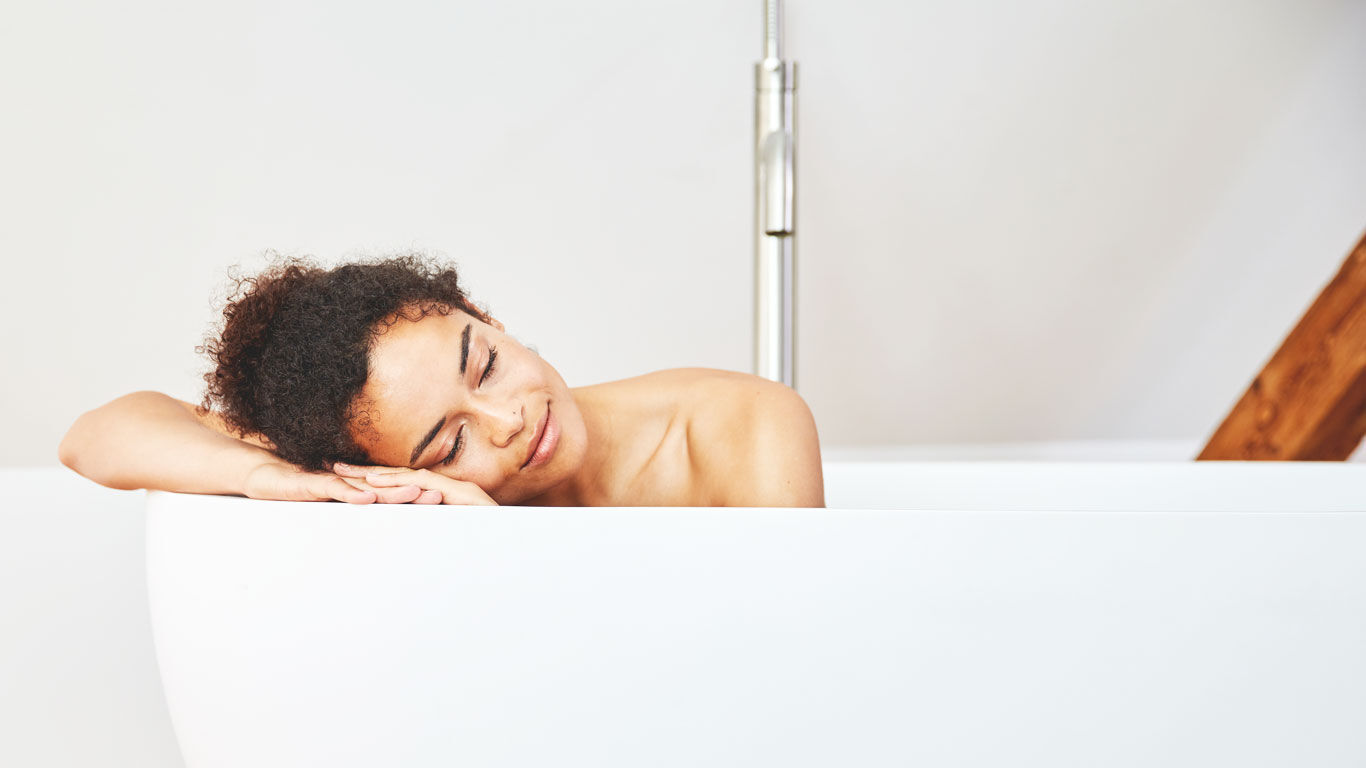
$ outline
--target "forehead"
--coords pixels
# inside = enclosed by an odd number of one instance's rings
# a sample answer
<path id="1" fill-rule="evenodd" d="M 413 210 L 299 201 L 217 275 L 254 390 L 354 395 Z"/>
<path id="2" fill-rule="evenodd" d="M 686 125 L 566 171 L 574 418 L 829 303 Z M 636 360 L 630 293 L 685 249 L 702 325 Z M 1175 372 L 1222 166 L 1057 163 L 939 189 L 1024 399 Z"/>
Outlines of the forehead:
<path id="1" fill-rule="evenodd" d="M 368 425 L 358 439 L 378 460 L 406 464 L 413 444 L 447 413 L 461 391 L 460 362 L 463 330 L 470 324 L 472 340 L 480 335 L 483 324 L 463 311 L 454 311 L 447 315 L 433 313 L 416 320 L 400 317 L 377 335 L 370 350 L 367 380 L 362 391 Z"/>
<path id="2" fill-rule="evenodd" d="M 399 371 L 416 366 L 429 365 L 448 355 L 453 347 L 458 360 L 462 334 L 467 325 L 479 326 L 478 321 L 460 310 L 445 315 L 435 312 L 416 319 L 400 316 L 393 318 L 391 324 L 381 327 L 375 337 L 369 352 L 369 370 L 366 387 L 378 394 L 404 382 L 408 377 L 399 375 Z"/>

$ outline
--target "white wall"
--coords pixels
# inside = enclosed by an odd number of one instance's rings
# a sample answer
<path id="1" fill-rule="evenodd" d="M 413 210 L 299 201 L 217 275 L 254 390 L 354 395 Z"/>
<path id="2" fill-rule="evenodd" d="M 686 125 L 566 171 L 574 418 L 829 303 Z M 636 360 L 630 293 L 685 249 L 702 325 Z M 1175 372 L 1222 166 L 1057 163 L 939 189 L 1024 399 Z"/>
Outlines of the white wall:
<path id="1" fill-rule="evenodd" d="M 0 765 L 27 768 L 179 768 L 183 763 L 170 722 L 153 651 L 144 562 L 144 493 L 103 489 L 62 468 L 0 469 L 0 481 L 6 490 L 0 506 Z"/>
<path id="2" fill-rule="evenodd" d="M 0 301 L 6 372 L 0 384 L 1 464 L 50 464 L 59 435 L 79 412 L 131 389 L 153 388 L 196 399 L 201 361 L 194 355 L 228 264 L 259 265 L 265 248 L 324 256 L 416 246 L 455 258 L 478 296 L 577 385 L 683 365 L 749 368 L 752 74 L 762 28 L 758 1 L 335 4 L 296 2 L 203 6 L 141 0 L 115 4 L 62 0 L 10 9 L 0 31 L 0 211 L 5 274 Z M 1203 438 L 1212 430 L 1366 226 L 1366 4 L 1342 0 L 926 3 L 790 1 L 790 53 L 801 65 L 799 116 L 800 381 L 828 446 L 1104 438 Z"/>

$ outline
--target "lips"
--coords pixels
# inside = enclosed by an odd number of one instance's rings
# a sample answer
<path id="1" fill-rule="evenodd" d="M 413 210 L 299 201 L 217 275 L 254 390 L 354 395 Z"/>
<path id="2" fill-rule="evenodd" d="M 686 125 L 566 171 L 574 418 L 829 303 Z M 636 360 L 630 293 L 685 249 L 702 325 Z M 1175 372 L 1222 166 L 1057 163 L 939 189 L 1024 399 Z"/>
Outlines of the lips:
<path id="1" fill-rule="evenodd" d="M 537 456 L 537 452 L 540 450 L 542 441 L 544 442 L 550 417 L 550 409 L 548 403 L 545 413 L 536 428 L 529 446 L 526 459 L 520 468 L 524 469 L 527 468 Z"/>

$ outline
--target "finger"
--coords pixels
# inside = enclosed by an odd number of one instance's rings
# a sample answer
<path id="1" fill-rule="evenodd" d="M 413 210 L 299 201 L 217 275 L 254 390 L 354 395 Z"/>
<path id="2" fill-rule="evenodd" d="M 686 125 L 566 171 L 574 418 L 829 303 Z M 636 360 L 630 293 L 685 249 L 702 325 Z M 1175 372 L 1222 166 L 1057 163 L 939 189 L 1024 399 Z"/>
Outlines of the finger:
<path id="1" fill-rule="evenodd" d="M 365 475 L 365 480 L 368 484 L 376 486 L 376 488 L 387 488 L 394 485 L 409 485 L 413 484 L 414 477 L 404 477 L 404 474 L 394 470 L 393 473 L 383 474 L 370 473 Z"/>
<path id="2" fill-rule="evenodd" d="M 365 504 L 374 503 L 378 498 L 374 491 L 353 486 L 349 484 L 340 478 L 325 478 L 320 496 L 324 499 L 333 499 L 354 504 Z"/>
<path id="3" fill-rule="evenodd" d="M 399 504 L 400 503 L 409 503 L 417 499 L 424 491 L 418 486 L 408 484 L 396 487 L 379 489 L 376 491 L 383 503 Z"/>
<path id="4" fill-rule="evenodd" d="M 394 504 L 409 503 L 418 497 L 422 492 L 421 488 L 410 483 L 381 487 L 376 487 L 358 479 L 342 477 L 341 480 L 357 489 L 373 493 L 379 503 Z"/>
<path id="5" fill-rule="evenodd" d="M 348 463 L 336 462 L 332 466 L 332 471 L 344 477 L 365 477 L 367 473 L 385 474 L 395 471 L 396 467 L 378 466 L 368 466 L 348 465 Z"/>
<path id="6" fill-rule="evenodd" d="M 339 480 L 352 487 L 360 490 L 373 492 L 378 490 L 361 480 L 348 477 L 338 477 Z"/>
<path id="7" fill-rule="evenodd" d="M 443 500 L 443 496 L 439 491 L 433 490 L 425 490 L 411 503 L 418 504 L 441 504 Z"/>

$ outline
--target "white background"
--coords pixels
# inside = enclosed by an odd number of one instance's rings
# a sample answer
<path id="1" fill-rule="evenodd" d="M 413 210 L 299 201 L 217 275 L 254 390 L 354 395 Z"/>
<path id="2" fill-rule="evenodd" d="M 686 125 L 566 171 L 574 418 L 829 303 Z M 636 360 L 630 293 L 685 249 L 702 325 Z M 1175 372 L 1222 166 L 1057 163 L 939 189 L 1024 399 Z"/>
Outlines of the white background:
<path id="1" fill-rule="evenodd" d="M 197 400 L 203 363 L 193 350 L 210 327 L 229 264 L 260 267 L 266 249 L 333 260 L 352 254 L 422 247 L 457 261 L 476 297 L 577 386 L 682 365 L 749 370 L 752 302 L 752 66 L 760 51 L 761 3 L 730 0 L 384 4 L 283 2 L 203 5 L 63 0 L 10 7 L 0 28 L 0 248 L 5 264 L 0 310 L 7 364 L 0 396 L 0 464 L 52 464 L 58 438 L 76 415 L 122 393 L 146 387 Z M 827 447 L 1104 438 L 1205 439 L 1366 229 L 1366 4 L 1339 0 L 965 3 L 794 1 L 788 10 L 789 55 L 799 62 L 799 381 Z"/>

